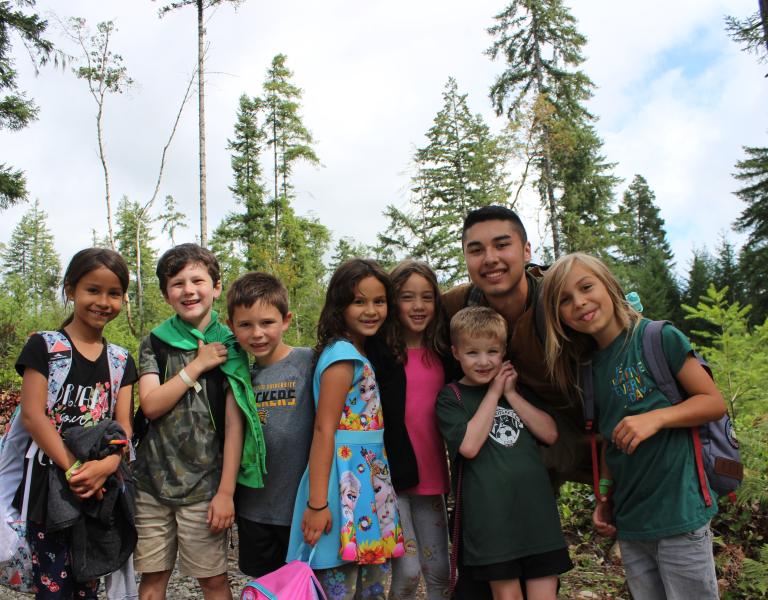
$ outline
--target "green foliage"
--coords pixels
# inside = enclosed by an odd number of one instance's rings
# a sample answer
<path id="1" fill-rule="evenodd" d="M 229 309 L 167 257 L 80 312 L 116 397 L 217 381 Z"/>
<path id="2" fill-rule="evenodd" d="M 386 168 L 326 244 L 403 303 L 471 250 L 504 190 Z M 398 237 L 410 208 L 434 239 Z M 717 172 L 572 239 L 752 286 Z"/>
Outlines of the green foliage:
<path id="1" fill-rule="evenodd" d="M 505 171 L 511 150 L 507 136 L 492 134 L 480 115 L 472 115 L 467 104 L 467 94 L 460 94 L 455 80 L 450 77 L 443 93 L 444 103 L 427 134 L 428 144 L 416 151 L 414 158 L 415 173 L 411 181 L 412 196 L 407 209 L 401 210 L 391 204 L 383 212 L 389 221 L 386 232 L 379 235 L 379 243 L 401 257 L 409 256 L 429 262 L 444 285 L 448 287 L 466 278 L 466 271 L 462 249 L 459 244 L 464 216 L 472 209 L 491 204 L 508 204 L 510 185 Z"/>
<path id="2" fill-rule="evenodd" d="M 79 78 L 87 81 L 91 93 L 98 103 L 103 103 L 103 99 L 106 93 L 122 93 L 133 84 L 133 80 L 127 75 L 127 70 L 123 63 L 122 56 L 109 50 L 110 38 L 117 29 L 113 21 L 98 22 L 96 34 L 91 35 L 85 19 L 81 18 L 71 18 L 69 23 L 73 36 L 81 47 L 85 64 L 73 69 L 74 74 Z"/>
<path id="3" fill-rule="evenodd" d="M 748 239 L 742 248 L 739 262 L 747 293 L 747 298 L 753 307 L 753 322 L 762 322 L 768 315 L 768 148 L 744 147 L 747 158 L 736 163 L 737 172 L 733 176 L 738 180 L 747 184 L 736 192 L 736 196 L 747 205 L 733 225 L 737 230 L 748 233 Z"/>
<path id="4" fill-rule="evenodd" d="M 615 179 L 610 172 L 612 167 L 601 154 L 602 143 L 591 124 L 594 118 L 584 106 L 592 93 L 593 83 L 580 67 L 584 60 L 582 52 L 586 39 L 576 28 L 576 21 L 561 0 L 514 0 L 495 18 L 497 23 L 488 30 L 495 40 L 487 52 L 491 57 L 504 59 L 507 67 L 496 79 L 490 90 L 491 99 L 498 115 L 506 113 L 511 121 L 525 123 L 524 127 L 517 129 L 518 145 L 526 148 L 527 156 L 523 184 L 533 170 L 533 186 L 547 212 L 555 257 L 574 249 L 601 253 L 605 247 L 607 220 Z"/>
<path id="5" fill-rule="evenodd" d="M 0 2 L 0 95 L 0 129 L 19 130 L 37 118 L 38 109 L 17 87 L 17 73 L 11 53 L 11 41 L 13 33 L 20 37 L 27 52 L 34 62 L 44 65 L 54 51 L 52 43 L 43 37 L 48 24 L 35 13 L 25 13 L 23 8 L 35 6 L 35 0 L 18 1 L 19 9 L 14 9 L 10 1 L 4 0 Z M 0 210 L 27 199 L 26 182 L 22 172 L 0 163 Z"/>
<path id="6" fill-rule="evenodd" d="M 139 202 L 129 200 L 125 195 L 119 203 L 116 216 L 117 230 L 115 238 L 117 250 L 125 259 L 131 273 L 131 281 L 128 290 L 131 306 L 123 308 L 127 313 L 129 309 L 134 319 L 134 331 L 139 339 L 145 336 L 151 325 L 157 323 L 164 304 L 155 275 L 157 256 L 156 250 L 152 246 L 153 237 L 151 233 L 152 220 Z"/>
<path id="7" fill-rule="evenodd" d="M 627 290 L 638 292 L 643 303 L 645 315 L 650 318 L 680 320 L 680 296 L 673 273 L 673 254 L 666 236 L 664 222 L 659 213 L 654 194 L 643 176 L 636 175 L 626 191 L 613 219 L 613 237 L 616 250 L 612 266 Z"/>
<path id="8" fill-rule="evenodd" d="M 727 33 L 734 41 L 740 45 L 742 50 L 756 55 L 760 63 L 768 62 L 768 34 L 763 23 L 759 10 L 746 17 L 740 18 L 732 16 L 726 16 L 725 19 Z"/>
<path id="9" fill-rule="evenodd" d="M 766 403 L 760 392 L 763 388 L 762 382 L 764 378 L 761 374 L 767 359 L 765 342 L 768 328 L 765 324 L 749 332 L 747 316 L 750 310 L 750 306 L 742 307 L 736 303 L 729 305 L 726 299 L 727 289 L 717 290 L 711 284 L 705 296 L 694 307 L 682 305 L 688 319 L 699 319 L 712 326 L 705 330 L 696 330 L 692 332 L 704 340 L 704 345 L 700 348 L 712 366 L 716 381 L 726 400 L 731 414 L 735 418 L 739 418 L 742 408 L 751 413 L 755 406 Z"/>
<path id="10" fill-rule="evenodd" d="M 171 242 L 171 246 L 176 246 L 175 235 L 176 229 L 188 228 L 186 213 L 178 211 L 176 202 L 172 195 L 167 195 L 165 199 L 164 208 L 164 212 L 158 215 L 158 219 L 162 224 L 161 231 L 168 234 Z"/>
<path id="11" fill-rule="evenodd" d="M 20 306 L 36 315 L 41 315 L 44 307 L 54 301 L 59 280 L 61 268 L 58 256 L 54 249 L 53 236 L 47 226 L 47 214 L 40 208 L 40 204 L 37 200 L 29 211 L 25 213 L 12 233 L 9 243 L 2 253 L 3 274 L 5 285 Z"/>

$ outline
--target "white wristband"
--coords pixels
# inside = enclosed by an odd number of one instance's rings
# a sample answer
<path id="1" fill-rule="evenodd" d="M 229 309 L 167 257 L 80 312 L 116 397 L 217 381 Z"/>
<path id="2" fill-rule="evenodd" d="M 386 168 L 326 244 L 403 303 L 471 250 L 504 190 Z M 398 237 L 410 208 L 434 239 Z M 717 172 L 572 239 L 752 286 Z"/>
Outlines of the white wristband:
<path id="1" fill-rule="evenodd" d="M 192 380 L 184 369 L 181 369 L 178 374 L 181 379 L 188 387 L 193 388 L 199 393 L 201 392 L 202 388 L 200 384 L 196 381 Z"/>

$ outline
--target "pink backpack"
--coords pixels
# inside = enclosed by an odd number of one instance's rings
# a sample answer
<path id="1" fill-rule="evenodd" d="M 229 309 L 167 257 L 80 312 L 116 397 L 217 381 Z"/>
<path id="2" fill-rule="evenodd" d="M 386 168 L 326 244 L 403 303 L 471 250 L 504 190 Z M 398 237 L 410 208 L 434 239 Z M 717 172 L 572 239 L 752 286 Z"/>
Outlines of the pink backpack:
<path id="1" fill-rule="evenodd" d="M 310 567 L 311 560 L 315 550 L 313 547 L 307 561 L 294 560 L 276 570 L 246 584 L 241 595 L 241 600 L 327 600 L 325 593 Z"/>

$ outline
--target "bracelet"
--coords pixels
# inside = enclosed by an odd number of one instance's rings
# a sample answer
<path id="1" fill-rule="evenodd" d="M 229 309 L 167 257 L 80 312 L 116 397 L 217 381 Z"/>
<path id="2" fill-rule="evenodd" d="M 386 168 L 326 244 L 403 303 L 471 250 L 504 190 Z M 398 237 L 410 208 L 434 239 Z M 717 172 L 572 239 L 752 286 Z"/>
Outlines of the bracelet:
<path id="1" fill-rule="evenodd" d="M 73 471 L 81 467 L 82 465 L 81 461 L 78 459 L 71 465 L 69 469 L 66 470 L 65 475 L 66 480 L 69 481 L 73 475 Z"/>
<path id="2" fill-rule="evenodd" d="M 319 512 L 326 509 L 329 505 L 327 501 L 326 504 L 321 507 L 314 507 L 309 503 L 311 502 L 307 501 L 306 505 L 308 509 L 312 510 L 313 511 Z"/>
<path id="3" fill-rule="evenodd" d="M 613 485 L 613 479 L 601 478 L 599 481 L 599 491 L 601 495 L 607 495 L 610 491 Z"/>
<path id="4" fill-rule="evenodd" d="M 201 392 L 202 388 L 198 381 L 192 380 L 185 370 L 186 369 L 181 369 L 178 374 L 180 378 L 189 388 L 194 388 L 199 393 Z"/>

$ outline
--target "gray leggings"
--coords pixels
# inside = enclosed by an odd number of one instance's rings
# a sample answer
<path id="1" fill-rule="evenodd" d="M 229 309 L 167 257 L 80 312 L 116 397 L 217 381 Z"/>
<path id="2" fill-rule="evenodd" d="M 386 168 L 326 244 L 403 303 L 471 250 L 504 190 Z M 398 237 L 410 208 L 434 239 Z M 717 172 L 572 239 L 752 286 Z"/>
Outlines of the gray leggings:
<path id="1" fill-rule="evenodd" d="M 427 593 L 427 600 L 439 600 L 448 598 L 449 578 L 448 527 L 444 499 L 442 495 L 424 495 L 398 494 L 398 508 L 405 541 L 405 556 L 392 560 L 392 582 L 388 600 L 415 600 L 421 575 L 424 575 Z"/>

